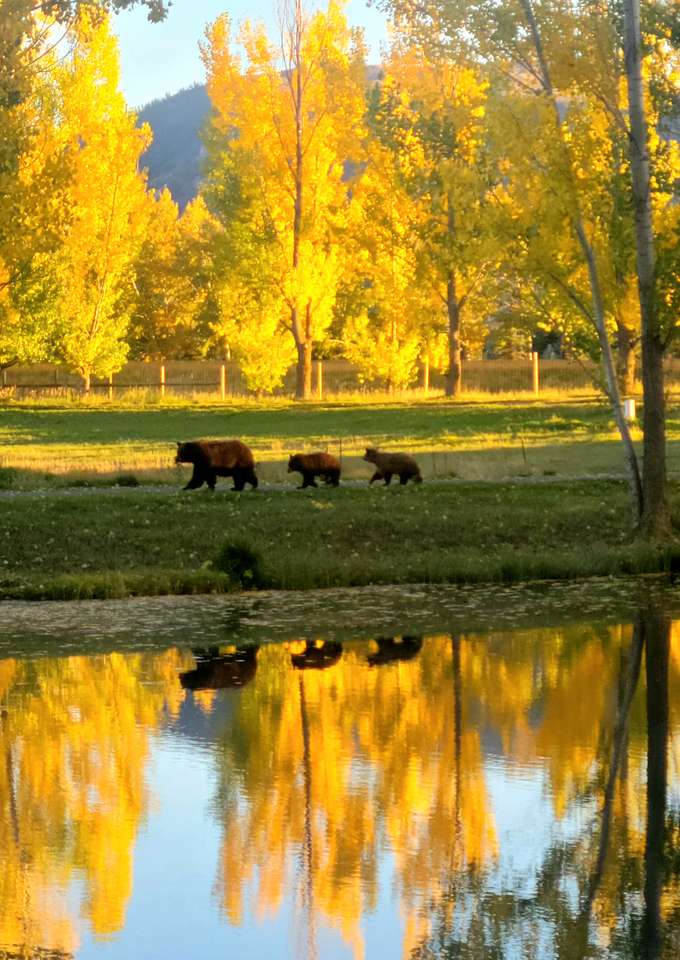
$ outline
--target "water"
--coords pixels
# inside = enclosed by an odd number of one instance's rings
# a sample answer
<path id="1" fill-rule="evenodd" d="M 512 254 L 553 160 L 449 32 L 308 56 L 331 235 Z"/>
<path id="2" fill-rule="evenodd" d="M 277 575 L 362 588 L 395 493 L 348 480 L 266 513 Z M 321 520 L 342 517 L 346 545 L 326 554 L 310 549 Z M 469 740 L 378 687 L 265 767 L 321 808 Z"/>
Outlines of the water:
<path id="1" fill-rule="evenodd" d="M 680 593 L 649 580 L 484 590 L 428 588 L 337 591 L 314 595 L 175 599 L 93 604 L 5 604 L 0 654 L 0 957 L 171 960 L 175 958 L 360 958 L 430 960 L 437 958 L 668 958 L 680 956 L 680 625 Z"/>

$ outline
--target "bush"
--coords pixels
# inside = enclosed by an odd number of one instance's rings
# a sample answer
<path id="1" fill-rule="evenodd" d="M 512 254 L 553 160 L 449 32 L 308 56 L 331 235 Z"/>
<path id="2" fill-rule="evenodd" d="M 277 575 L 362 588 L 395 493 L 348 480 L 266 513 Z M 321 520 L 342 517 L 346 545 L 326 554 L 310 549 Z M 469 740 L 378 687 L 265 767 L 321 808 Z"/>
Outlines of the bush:
<path id="1" fill-rule="evenodd" d="M 262 570 L 262 559 L 260 554 L 251 549 L 249 545 L 242 541 L 227 541 L 222 547 L 212 563 L 213 568 L 227 575 L 232 583 L 239 586 L 243 589 L 260 589 L 268 585 Z"/>

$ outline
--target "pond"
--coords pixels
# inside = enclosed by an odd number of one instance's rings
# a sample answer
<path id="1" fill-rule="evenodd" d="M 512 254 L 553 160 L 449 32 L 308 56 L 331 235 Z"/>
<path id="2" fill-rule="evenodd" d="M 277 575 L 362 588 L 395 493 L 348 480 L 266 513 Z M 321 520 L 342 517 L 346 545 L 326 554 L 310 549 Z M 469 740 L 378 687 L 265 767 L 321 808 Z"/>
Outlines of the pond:
<path id="1" fill-rule="evenodd" d="M 0 652 L 0 958 L 87 959 L 261 958 L 272 960 L 491 958 L 676 958 L 680 951 L 680 589 L 649 579 L 486 589 L 421 587 L 331 591 L 315 594 L 161 599 L 77 604 L 5 604 Z"/>

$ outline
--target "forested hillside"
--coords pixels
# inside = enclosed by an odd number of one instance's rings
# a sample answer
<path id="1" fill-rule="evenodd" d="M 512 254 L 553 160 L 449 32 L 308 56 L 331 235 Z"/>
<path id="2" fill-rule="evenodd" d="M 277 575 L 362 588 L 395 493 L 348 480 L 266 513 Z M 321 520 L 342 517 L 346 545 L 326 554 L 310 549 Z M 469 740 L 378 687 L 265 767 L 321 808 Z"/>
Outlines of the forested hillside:
<path id="1" fill-rule="evenodd" d="M 209 99 L 204 85 L 196 85 L 152 102 L 139 111 L 139 121 L 148 123 L 153 131 L 153 141 L 140 162 L 149 169 L 149 185 L 156 189 L 168 187 L 181 210 L 197 195 L 200 176 L 200 166 L 201 150 L 200 131 L 210 107 Z"/>

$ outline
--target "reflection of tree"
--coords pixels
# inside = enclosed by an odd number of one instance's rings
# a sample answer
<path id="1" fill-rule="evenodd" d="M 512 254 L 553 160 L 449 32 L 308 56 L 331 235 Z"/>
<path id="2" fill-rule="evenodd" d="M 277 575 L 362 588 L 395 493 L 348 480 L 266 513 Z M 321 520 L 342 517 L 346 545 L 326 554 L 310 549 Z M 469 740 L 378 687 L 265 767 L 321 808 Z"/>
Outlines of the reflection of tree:
<path id="1" fill-rule="evenodd" d="M 225 826 L 220 883 L 224 907 L 232 922 L 242 922 L 245 896 L 252 890 L 260 912 L 276 911 L 287 888 L 298 890 L 306 951 L 314 954 L 313 913 L 341 931 L 359 957 L 363 950 L 359 924 L 363 912 L 376 907 L 379 856 L 389 848 L 395 857 L 407 944 L 414 943 L 425 930 L 433 889 L 447 882 L 452 869 L 475 870 L 496 853 L 496 840 L 485 787 L 479 734 L 467 717 L 463 660 L 448 638 L 433 638 L 420 650 L 420 638 L 408 638 L 398 655 L 390 655 L 380 669 L 370 666 L 369 657 L 381 650 L 355 646 L 324 669 L 295 670 L 290 658 L 311 657 L 308 644 L 261 648 L 257 678 L 240 696 L 236 717 L 223 742 L 220 814 Z"/>
<path id="2" fill-rule="evenodd" d="M 67 903 L 68 884 L 77 877 L 84 881 L 85 896 L 82 912 L 96 934 L 108 934 L 122 928 L 126 904 L 132 888 L 132 854 L 134 840 L 148 802 L 144 773 L 149 747 L 149 731 L 157 726 L 164 710 L 176 711 L 183 695 L 177 681 L 177 669 L 186 659 L 173 650 L 160 655 L 118 655 L 0 662 L 0 849 L 4 853 L 0 873 L 0 955 L 5 948 L 24 955 L 49 957 L 73 953 L 78 936 Z"/>
<path id="3" fill-rule="evenodd" d="M 678 684 L 678 673 L 669 673 L 669 624 L 661 611 L 653 603 L 644 607 L 633 632 L 613 630 L 595 639 L 619 670 L 614 674 L 608 666 L 592 676 L 585 692 L 591 696 L 590 736 L 572 710 L 583 698 L 584 665 L 599 662 L 585 637 L 576 645 L 564 636 L 552 647 L 557 659 L 551 664 L 547 646 L 537 644 L 534 657 L 529 658 L 535 680 L 533 697 L 525 699 L 525 713 L 533 718 L 535 744 L 551 773 L 556 768 L 550 745 L 565 761 L 571 756 L 578 772 L 558 775 L 555 811 L 562 818 L 593 807 L 597 812 L 593 830 L 583 827 L 571 838 L 551 844 L 537 873 L 532 895 L 521 897 L 511 889 L 501 895 L 491 873 L 468 878 L 459 873 L 434 911 L 433 930 L 412 952 L 412 960 L 504 958 L 521 942 L 523 958 L 581 960 L 585 957 L 641 957 L 652 960 L 678 955 L 668 940 L 664 919 L 677 897 L 679 857 L 675 877 L 669 877 L 669 830 L 666 813 L 669 685 Z M 495 701 L 489 712 L 509 723 L 508 703 L 502 686 L 487 687 Z M 522 674 L 522 659 L 507 651 L 508 672 Z M 643 650 L 645 654 L 646 697 L 637 693 Z M 533 753 L 525 728 L 518 740 L 526 757 Z M 561 706 L 563 730 L 558 732 L 554 711 Z M 508 695 L 514 702 L 523 688 L 520 681 Z M 639 807 L 644 797 L 645 755 L 647 810 Z M 478 669 L 488 677 L 494 668 L 488 663 Z M 640 710 L 647 704 L 646 734 Z M 637 916 L 634 903 L 644 904 Z M 566 695 L 572 683 L 574 697 Z M 516 735 L 506 726 L 506 736 Z"/>
<path id="4" fill-rule="evenodd" d="M 668 697 L 669 625 L 667 617 L 653 604 L 644 612 L 646 655 L 647 701 L 647 824 L 645 850 L 644 914 L 642 928 L 641 955 L 646 960 L 655 960 L 661 956 L 663 941 L 661 902 L 664 880 L 664 864 L 666 821 L 667 759 L 669 720 Z"/>

